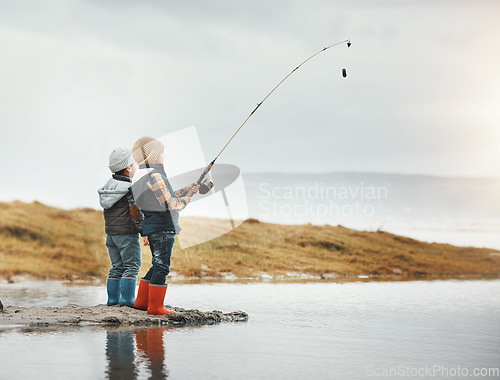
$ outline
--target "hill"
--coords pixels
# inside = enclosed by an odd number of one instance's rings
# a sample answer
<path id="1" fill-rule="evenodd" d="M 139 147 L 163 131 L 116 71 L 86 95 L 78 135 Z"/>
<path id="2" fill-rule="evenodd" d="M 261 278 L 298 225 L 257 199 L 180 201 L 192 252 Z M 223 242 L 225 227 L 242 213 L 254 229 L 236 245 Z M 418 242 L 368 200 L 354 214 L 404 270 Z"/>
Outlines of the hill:
<path id="1" fill-rule="evenodd" d="M 467 276 L 490 278 L 500 276 L 500 251 L 422 242 L 381 231 L 365 232 L 345 228 L 341 226 L 285 225 L 263 223 L 250 218 L 233 231 L 214 240 L 186 249 L 174 248 L 172 263 L 172 277 L 174 281 L 193 277 L 202 279 L 255 278 L 321 278 L 325 279 L 356 278 L 361 275 L 373 278 L 392 279 L 432 278 L 449 277 L 457 278 Z M 0 203 L 0 277 L 9 279 L 17 275 L 25 275 L 47 279 L 87 280 L 92 279 L 106 280 L 109 263 L 106 247 L 102 212 L 92 209 L 61 210 L 35 202 L 29 204 L 17 202 Z M 149 267 L 151 257 L 149 247 L 143 247 L 143 258 L 142 275 Z M 196 218 L 183 218 L 183 224 L 200 222 Z"/>

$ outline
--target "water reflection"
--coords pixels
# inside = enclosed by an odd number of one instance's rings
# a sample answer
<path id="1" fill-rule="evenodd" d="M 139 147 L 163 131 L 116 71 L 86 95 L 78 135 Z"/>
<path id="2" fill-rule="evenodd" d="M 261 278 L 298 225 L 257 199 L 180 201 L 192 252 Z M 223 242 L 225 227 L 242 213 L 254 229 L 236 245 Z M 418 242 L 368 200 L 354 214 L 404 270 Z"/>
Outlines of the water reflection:
<path id="1" fill-rule="evenodd" d="M 452 281 L 441 281 L 348 283 L 270 284 L 229 285 L 225 284 L 176 286 L 168 301 L 175 305 L 194 306 L 203 310 L 244 310 L 252 316 L 248 323 L 157 328 L 86 326 L 57 326 L 42 328 L 0 328 L 0 379 L 49 379 L 62 377 L 73 380 L 82 379 L 172 378 L 280 379 L 332 378 L 356 380 L 367 379 L 367 368 L 390 368 L 400 366 L 419 368 L 434 364 L 448 368 L 497 368 L 500 349 L 500 280 L 482 281 Z M 21 298 L 13 296 L 11 284 L 0 285 L 0 298 L 5 306 L 24 304 L 30 306 L 52 306 L 52 296 L 29 292 Z M 59 295 L 68 289 L 67 296 L 53 299 L 63 306 L 75 300 L 73 289 L 60 285 Z M 99 287 L 87 287 L 80 290 L 101 300 L 106 298 Z M 36 288 L 50 293 L 44 285 L 37 284 Z M 90 296 L 87 304 L 96 304 Z"/>
<path id="2" fill-rule="evenodd" d="M 106 335 L 106 349 L 107 369 L 106 371 L 108 379 L 123 379 L 128 380 L 141 378 L 158 379 L 168 379 L 168 372 L 165 360 L 164 332 L 169 328 L 166 327 L 152 327 L 148 328 L 140 328 L 132 331 L 116 330 L 107 330 Z"/>
<path id="3" fill-rule="evenodd" d="M 143 362 L 151 374 L 151 379 L 166 379 L 168 376 L 168 371 L 164 363 L 165 357 L 164 336 L 164 332 L 167 328 L 160 328 L 152 328 L 142 329 L 134 331 L 135 339 L 139 358 L 139 362 Z"/>

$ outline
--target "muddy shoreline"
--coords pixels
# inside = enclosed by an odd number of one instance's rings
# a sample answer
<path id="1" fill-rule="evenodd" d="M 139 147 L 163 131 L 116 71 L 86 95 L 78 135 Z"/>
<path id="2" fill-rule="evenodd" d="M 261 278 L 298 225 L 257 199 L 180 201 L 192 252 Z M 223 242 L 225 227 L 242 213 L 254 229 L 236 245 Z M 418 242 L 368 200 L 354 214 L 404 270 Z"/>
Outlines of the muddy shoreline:
<path id="1" fill-rule="evenodd" d="M 177 313 L 160 316 L 148 315 L 145 311 L 119 305 L 111 306 L 102 305 L 90 306 L 80 306 L 71 304 L 63 307 L 42 307 L 38 306 L 32 307 L 4 306 L 3 311 L 0 311 L 0 326 L 4 328 L 26 326 L 34 327 L 67 326 L 109 325 L 120 326 L 175 326 L 216 324 L 224 322 L 243 322 L 248 320 L 248 314 L 242 311 L 237 311 L 226 313 L 217 310 L 209 311 L 202 311 L 194 309 L 189 310 L 178 307 L 166 305 L 169 310 L 173 310 Z"/>

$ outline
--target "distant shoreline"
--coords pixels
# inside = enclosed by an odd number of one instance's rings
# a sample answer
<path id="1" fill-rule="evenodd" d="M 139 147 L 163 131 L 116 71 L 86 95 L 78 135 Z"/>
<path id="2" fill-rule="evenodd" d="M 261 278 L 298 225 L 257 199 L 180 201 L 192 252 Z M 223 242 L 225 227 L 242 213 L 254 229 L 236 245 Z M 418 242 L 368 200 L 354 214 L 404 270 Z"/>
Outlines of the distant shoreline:
<path id="1" fill-rule="evenodd" d="M 486 248 L 458 247 L 447 244 L 428 243 L 382 231 L 360 231 L 339 226 L 321 225 L 288 225 L 265 223 L 249 218 L 235 229 L 219 237 L 182 250 L 176 243 L 172 258 L 171 274 L 166 281 L 174 283 L 213 282 L 293 282 L 396 281 L 473 278 L 488 279 L 500 277 L 500 251 Z M 90 209 L 62 210 L 36 202 L 28 204 L 20 202 L 0 203 L 0 279 L 17 282 L 19 278 L 59 280 L 75 283 L 101 283 L 105 281 L 110 264 L 106 247 L 102 212 Z M 183 219 L 183 234 L 197 234 L 210 228 L 216 232 L 220 220 L 187 217 Z M 149 269 L 151 257 L 149 247 L 143 247 L 140 277 Z"/>
<path id="2" fill-rule="evenodd" d="M 360 282 L 364 283 L 373 282 L 404 282 L 427 281 L 444 281 L 453 280 L 457 281 L 492 280 L 500 280 L 500 274 L 480 275 L 465 275 L 438 275 L 403 277 L 395 275 L 387 275 L 383 276 L 379 275 L 371 276 L 358 275 L 329 278 L 305 275 L 301 277 L 274 277 L 270 276 L 256 277 L 227 278 L 219 277 L 198 277 L 168 276 L 166 281 L 170 284 L 182 285 L 197 284 L 241 284 L 264 283 L 282 284 L 297 283 L 337 283 Z M 60 283 L 70 286 L 100 286 L 104 284 L 103 279 L 96 278 L 64 280 L 23 275 L 20 275 L 8 278 L 0 275 L 0 284 L 47 283 Z"/>

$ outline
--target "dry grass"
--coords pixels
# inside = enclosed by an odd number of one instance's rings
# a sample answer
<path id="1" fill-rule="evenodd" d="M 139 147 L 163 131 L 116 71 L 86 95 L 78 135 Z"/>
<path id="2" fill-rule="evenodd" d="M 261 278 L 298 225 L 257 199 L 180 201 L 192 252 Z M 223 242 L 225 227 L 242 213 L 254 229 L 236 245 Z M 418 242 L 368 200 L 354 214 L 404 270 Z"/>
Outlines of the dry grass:
<path id="1" fill-rule="evenodd" d="M 346 276 L 360 275 L 412 277 L 417 276 L 447 276 L 456 277 L 464 275 L 491 277 L 500 275 L 500 253 L 489 249 L 462 248 L 444 244 L 429 244 L 383 232 L 362 232 L 341 227 L 304 225 L 290 226 L 263 223 L 253 220 L 248 220 L 236 229 L 221 237 L 187 249 L 182 249 L 176 244 L 172 260 L 172 271 L 185 276 L 216 277 L 231 273 L 239 277 L 257 276 L 263 272 L 273 276 L 303 273 L 320 276 L 335 274 Z M 29 204 L 13 202 L 0 204 L 0 276 L 7 277 L 22 274 L 51 279 L 106 278 L 109 262 L 106 247 L 102 212 L 90 209 L 79 209 L 67 211 L 49 207 L 36 202 Z M 142 275 L 149 269 L 151 255 L 148 247 L 143 249 Z M 206 224 L 196 218 L 185 218 L 182 225 L 202 228 Z"/>
<path id="2" fill-rule="evenodd" d="M 465 275 L 498 276 L 500 272 L 500 258 L 496 251 L 489 249 L 467 248 L 457 247 L 445 244 L 430 244 L 380 231 L 374 232 L 362 232 L 341 227 L 305 225 L 292 226 L 263 223 L 250 219 L 232 232 L 212 241 L 190 248 L 175 252 L 175 266 L 179 271 L 198 275 L 203 274 L 216 276 L 223 272 L 231 272 L 239 277 L 250 276 L 263 272 L 273 275 L 286 275 L 290 273 L 303 273 L 320 276 L 335 274 L 344 275 L 360 275 L 383 276 L 394 275 L 410 277 L 421 276 L 458 276 Z"/>
<path id="3" fill-rule="evenodd" d="M 0 203 L 0 275 L 6 277 L 22 274 L 45 278 L 66 279 L 97 277 L 101 278 L 107 274 L 108 261 L 105 244 L 105 236 L 103 232 L 103 219 L 102 214 L 92 209 L 79 209 L 66 211 L 46 206 L 37 202 L 26 204 L 18 201 L 9 203 Z"/>

